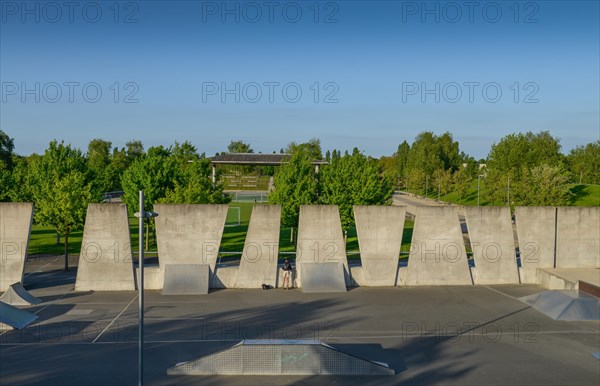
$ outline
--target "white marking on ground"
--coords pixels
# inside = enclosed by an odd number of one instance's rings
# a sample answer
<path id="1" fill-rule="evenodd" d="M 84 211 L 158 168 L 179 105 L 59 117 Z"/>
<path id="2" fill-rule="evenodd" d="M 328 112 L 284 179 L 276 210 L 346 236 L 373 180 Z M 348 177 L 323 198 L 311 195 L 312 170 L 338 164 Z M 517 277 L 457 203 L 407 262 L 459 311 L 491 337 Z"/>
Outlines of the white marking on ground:
<path id="1" fill-rule="evenodd" d="M 514 300 L 521 301 L 517 298 L 512 296 L 495 289 L 490 287 L 486 285 L 482 285 L 482 287 L 486 288 L 492 291 Z"/>
<path id="2" fill-rule="evenodd" d="M 114 319 L 109 323 L 107 327 L 103 329 L 101 333 L 91 342 L 94 343 L 114 324 L 114 323 L 127 309 L 138 297 L 138 295 L 136 295 Z"/>

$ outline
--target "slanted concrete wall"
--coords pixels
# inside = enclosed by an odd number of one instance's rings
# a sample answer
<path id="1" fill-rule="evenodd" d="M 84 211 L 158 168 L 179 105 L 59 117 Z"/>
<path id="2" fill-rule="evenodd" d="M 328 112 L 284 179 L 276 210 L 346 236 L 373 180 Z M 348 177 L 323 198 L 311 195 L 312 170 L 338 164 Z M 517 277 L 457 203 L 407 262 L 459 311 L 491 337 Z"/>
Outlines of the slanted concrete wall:
<path id="1" fill-rule="evenodd" d="M 33 203 L 0 203 L 0 292 L 6 291 L 10 285 L 18 282 L 22 282 L 31 228 L 33 212 Z"/>
<path id="2" fill-rule="evenodd" d="M 557 214 L 557 240 L 556 263 L 556 268 L 600 268 L 600 207 L 559 207 Z"/>
<path id="3" fill-rule="evenodd" d="M 509 207 L 465 207 L 466 220 L 477 273 L 474 284 L 512 284 L 519 283 L 519 277 L 516 260 L 514 238 L 510 211 Z"/>
<path id="4" fill-rule="evenodd" d="M 469 267 L 457 210 L 457 207 L 418 207 L 412 238 L 411 251 L 408 262 L 407 285 L 411 286 L 418 285 L 464 285 L 473 284 Z"/>
<path id="5" fill-rule="evenodd" d="M 297 275 L 296 282 L 298 286 L 301 286 L 301 265 L 303 261 L 314 263 L 329 263 L 336 262 L 344 266 L 344 273 L 346 286 L 350 286 L 351 282 L 346 254 L 346 250 L 340 220 L 338 207 L 333 205 L 303 205 L 300 209 L 297 245 L 296 268 Z"/>
<path id="6" fill-rule="evenodd" d="M 75 291 L 86 291 L 90 290 L 101 291 L 135 290 L 135 284 L 127 209 L 126 204 L 92 204 L 88 205 L 80 256 L 75 287 Z"/>
<path id="7" fill-rule="evenodd" d="M 554 268 L 554 262 L 555 222 L 555 213 L 556 209 L 553 207 L 515 207 L 516 224 L 521 264 L 521 283 L 536 283 L 536 272 L 537 268 Z"/>
<path id="8" fill-rule="evenodd" d="M 252 213 L 235 284 L 235 288 L 261 288 L 261 284 L 267 284 L 275 287 L 277 283 L 277 264 L 279 240 L 281 212 L 281 205 L 262 205 L 258 204 L 253 207 Z"/>
<path id="9" fill-rule="evenodd" d="M 399 256 L 402 240 L 403 230 L 406 212 L 406 208 L 398 206 L 354 206 L 354 213 L 362 266 L 362 281 L 365 286 L 395 286 Z"/>
<path id="10" fill-rule="evenodd" d="M 159 263 L 163 273 L 165 264 L 209 264 L 212 273 L 214 273 L 228 209 L 228 205 L 187 205 L 155 204 L 154 209 L 159 215 L 155 220 L 157 236 Z"/>

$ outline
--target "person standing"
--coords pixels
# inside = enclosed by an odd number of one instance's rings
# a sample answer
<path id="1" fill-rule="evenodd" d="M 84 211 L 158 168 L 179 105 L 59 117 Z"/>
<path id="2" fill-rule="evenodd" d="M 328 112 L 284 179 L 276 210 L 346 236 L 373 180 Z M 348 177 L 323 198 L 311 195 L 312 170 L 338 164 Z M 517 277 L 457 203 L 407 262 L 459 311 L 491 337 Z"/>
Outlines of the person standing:
<path id="1" fill-rule="evenodd" d="M 293 283 L 292 278 L 293 268 L 291 264 L 288 260 L 289 259 L 285 259 L 282 269 L 283 271 L 283 277 L 282 286 L 283 290 L 287 290 L 291 288 L 293 288 Z"/>

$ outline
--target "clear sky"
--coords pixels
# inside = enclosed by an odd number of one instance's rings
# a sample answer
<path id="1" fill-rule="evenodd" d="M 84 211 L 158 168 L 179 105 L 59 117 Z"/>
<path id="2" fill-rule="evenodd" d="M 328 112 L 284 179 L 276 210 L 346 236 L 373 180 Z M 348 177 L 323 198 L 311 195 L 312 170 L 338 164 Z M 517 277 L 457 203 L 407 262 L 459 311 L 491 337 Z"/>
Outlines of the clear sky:
<path id="1" fill-rule="evenodd" d="M 189 140 L 208 155 L 224 150 L 231 139 L 249 141 L 256 151 L 273 152 L 293 140 L 303 142 L 314 136 L 320 138 L 324 149 L 360 149 L 373 156 L 392 154 L 403 140 L 412 141 L 420 131 L 451 132 L 467 153 L 481 159 L 487 155 L 490 145 L 511 132 L 547 130 L 561 139 L 564 151 L 600 139 L 599 1 L 456 1 L 368 1 L 291 1 L 225 2 L 163 1 L 29 2 L 0 0 L 0 74 L 2 96 L 0 128 L 14 138 L 18 154 L 43 151 L 54 137 L 84 149 L 92 138 L 102 138 L 122 147 L 130 139 L 141 139 L 146 147 Z"/>

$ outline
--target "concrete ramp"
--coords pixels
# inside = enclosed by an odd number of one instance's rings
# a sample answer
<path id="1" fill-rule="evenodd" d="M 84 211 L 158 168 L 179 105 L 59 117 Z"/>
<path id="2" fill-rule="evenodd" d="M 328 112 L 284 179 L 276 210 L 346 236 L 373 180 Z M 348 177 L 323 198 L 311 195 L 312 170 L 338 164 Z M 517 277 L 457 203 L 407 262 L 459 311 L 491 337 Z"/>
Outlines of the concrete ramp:
<path id="1" fill-rule="evenodd" d="M 303 277 L 302 286 L 302 291 L 305 293 L 342 292 L 347 292 L 346 283 L 345 284 L 343 265 L 336 263 L 312 263 L 304 262 L 301 266 L 301 276 Z"/>
<path id="2" fill-rule="evenodd" d="M 557 210 L 557 227 L 556 260 L 556 268 L 600 268 L 600 207 L 559 207 Z"/>
<path id="3" fill-rule="evenodd" d="M 467 207 L 465 209 L 466 220 L 476 269 L 476 277 L 475 284 L 519 284 L 519 279 L 511 215 L 509 207 Z"/>
<path id="4" fill-rule="evenodd" d="M 406 207 L 394 206 L 354 206 L 354 213 L 359 244 L 364 286 L 395 286 L 399 257 L 402 241 L 406 211 Z"/>
<path id="5" fill-rule="evenodd" d="M 209 291 L 210 269 L 208 264 L 166 264 L 165 269 L 164 280 L 162 294 L 165 295 L 206 295 Z"/>
<path id="6" fill-rule="evenodd" d="M 105 203 L 103 204 L 92 204 L 88 205 L 80 256 L 75 287 L 75 291 L 106 291 L 135 290 L 135 280 L 133 266 L 128 216 L 126 205 L 117 203 Z"/>
<path id="7" fill-rule="evenodd" d="M 554 268 L 555 226 L 555 219 L 556 208 L 552 207 L 516 207 L 515 210 L 517 232 L 520 255 L 520 260 L 522 269 L 521 278 L 521 283 L 536 283 L 536 272 L 537 268 Z"/>
<path id="8" fill-rule="evenodd" d="M 39 299 L 30 294 L 20 283 L 13 283 L 8 289 L 0 298 L 0 302 L 1 301 L 10 305 L 17 306 L 17 305 L 22 306 L 36 305 L 43 301 Z"/>
<path id="9" fill-rule="evenodd" d="M 411 245 L 411 250 L 408 262 L 407 285 L 411 286 L 420 285 L 466 285 L 473 284 L 466 254 L 457 208 L 449 206 L 445 207 L 418 207 Z"/>
<path id="10" fill-rule="evenodd" d="M 302 286 L 302 269 L 301 267 L 303 263 L 336 263 L 343 266 L 345 282 L 347 287 L 351 285 L 345 246 L 340 220 L 338 207 L 333 205 L 303 205 L 300 209 L 297 245 L 297 250 L 296 265 L 298 276 L 296 279 L 299 286 Z"/>
<path id="11" fill-rule="evenodd" d="M 155 220 L 160 268 L 164 268 L 167 264 L 209 264 L 211 275 L 215 272 L 219 249 L 227 215 L 228 205 L 185 205 L 155 204 L 154 209 L 159 215 Z"/>
<path id="12" fill-rule="evenodd" d="M 235 288 L 261 288 L 262 283 L 275 287 L 277 284 L 277 272 L 279 237 L 280 233 L 281 205 L 268 205 L 254 204 L 248 230 L 244 246 L 241 260 L 235 283 Z"/>
<path id="13" fill-rule="evenodd" d="M 32 323 L 39 318 L 34 314 L 24 310 L 22 310 L 13 306 L 0 301 L 0 332 L 8 330 L 16 329 L 20 329 L 24 328 Z"/>
<path id="14" fill-rule="evenodd" d="M 551 290 L 519 298 L 523 302 L 527 304 L 555 320 L 575 321 L 600 320 L 600 300 L 592 296 L 580 292 L 576 290 Z"/>
<path id="15" fill-rule="evenodd" d="M 287 340 L 245 340 L 232 347 L 189 362 L 181 363 L 167 370 L 167 375 L 280 375 L 284 376 L 305 375 L 394 375 L 395 371 L 386 364 L 357 357 L 346 353 L 322 342 L 307 340 L 299 340 L 295 341 Z"/>
<path id="16" fill-rule="evenodd" d="M 22 282 L 23 278 L 33 214 L 33 203 L 8 203 L 0 202 L 0 292 L 6 291 L 12 283 Z"/>

